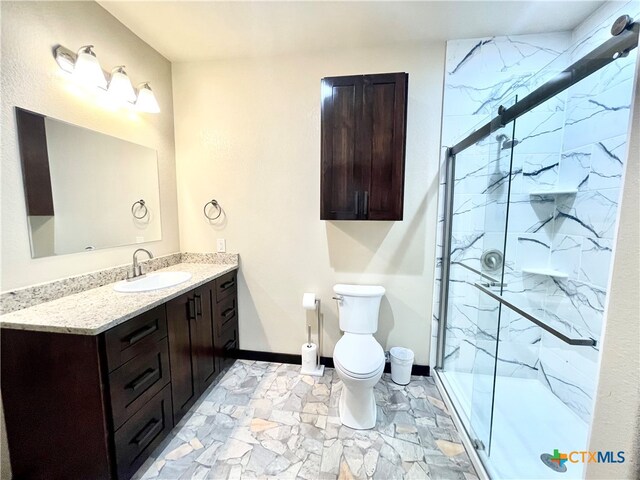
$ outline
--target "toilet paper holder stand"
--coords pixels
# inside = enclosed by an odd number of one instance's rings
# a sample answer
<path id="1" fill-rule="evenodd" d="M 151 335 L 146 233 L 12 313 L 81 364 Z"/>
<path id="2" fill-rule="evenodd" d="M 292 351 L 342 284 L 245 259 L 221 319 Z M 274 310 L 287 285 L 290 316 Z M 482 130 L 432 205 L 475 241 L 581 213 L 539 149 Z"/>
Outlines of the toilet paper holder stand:
<path id="1" fill-rule="evenodd" d="M 323 376 L 324 372 L 325 366 L 321 364 L 321 313 L 320 309 L 321 303 L 319 298 L 314 298 L 317 322 L 318 341 L 315 365 L 313 369 L 309 368 L 305 368 L 304 358 L 302 358 L 301 374 L 313 376 Z M 307 343 L 303 347 L 303 351 L 306 345 L 309 349 L 313 345 L 311 341 L 311 325 L 307 325 Z"/>

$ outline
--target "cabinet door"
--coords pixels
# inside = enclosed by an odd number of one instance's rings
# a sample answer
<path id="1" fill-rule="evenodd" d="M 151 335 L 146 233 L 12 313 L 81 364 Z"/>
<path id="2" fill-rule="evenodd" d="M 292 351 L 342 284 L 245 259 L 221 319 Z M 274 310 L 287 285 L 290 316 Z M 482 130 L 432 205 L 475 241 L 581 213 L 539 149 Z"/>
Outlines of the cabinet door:
<path id="1" fill-rule="evenodd" d="M 368 137 L 363 143 L 365 150 L 364 155 L 370 158 L 370 168 L 365 169 L 363 208 L 365 218 L 371 220 L 402 220 L 403 215 L 405 147 L 406 113 L 407 85 L 408 77 L 407 73 L 364 75 L 363 133 Z"/>
<path id="2" fill-rule="evenodd" d="M 217 365 L 215 355 L 214 334 L 214 313 L 212 309 L 212 301 L 215 306 L 215 300 L 211 298 L 215 295 L 215 284 L 212 282 L 208 284 L 200 287 L 195 290 L 196 318 L 195 338 L 193 344 L 193 356 L 196 367 L 196 382 L 199 394 L 211 384 L 217 373 Z"/>
<path id="3" fill-rule="evenodd" d="M 169 356 L 171 376 L 173 411 L 174 422 L 177 423 L 193 404 L 197 397 L 196 373 L 192 355 L 193 347 L 197 336 L 195 331 L 196 327 L 196 301 L 194 296 L 192 292 L 182 295 L 166 303 L 167 328 L 169 344 Z"/>
<path id="4" fill-rule="evenodd" d="M 363 105 L 363 75 L 353 76 L 323 78 L 322 83 L 321 162 L 321 220 L 354 220 L 360 218 L 363 202 L 363 169 L 367 166 L 363 154 L 362 136 L 359 131 Z"/>

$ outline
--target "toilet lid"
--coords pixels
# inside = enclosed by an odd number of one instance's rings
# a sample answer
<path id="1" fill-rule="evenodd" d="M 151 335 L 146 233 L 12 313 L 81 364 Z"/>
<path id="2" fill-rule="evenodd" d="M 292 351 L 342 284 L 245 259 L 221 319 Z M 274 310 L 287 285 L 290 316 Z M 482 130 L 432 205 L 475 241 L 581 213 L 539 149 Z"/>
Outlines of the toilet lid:
<path id="1" fill-rule="evenodd" d="M 345 370 L 359 376 L 371 374 L 379 370 L 384 363 L 384 352 L 382 348 L 372 335 L 365 335 L 345 333 L 337 343 L 334 350 L 334 362 L 339 364 Z"/>

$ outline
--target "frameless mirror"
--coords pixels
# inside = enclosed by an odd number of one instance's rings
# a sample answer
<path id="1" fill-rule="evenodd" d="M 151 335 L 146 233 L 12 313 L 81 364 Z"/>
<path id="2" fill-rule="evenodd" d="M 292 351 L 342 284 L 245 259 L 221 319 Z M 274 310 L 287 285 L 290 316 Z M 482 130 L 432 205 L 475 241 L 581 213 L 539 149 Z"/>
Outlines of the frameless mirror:
<path id="1" fill-rule="evenodd" d="M 158 177 L 157 154 L 155 150 L 16 107 L 16 114 L 32 254 L 34 258 L 161 240 L 161 222 Z"/>

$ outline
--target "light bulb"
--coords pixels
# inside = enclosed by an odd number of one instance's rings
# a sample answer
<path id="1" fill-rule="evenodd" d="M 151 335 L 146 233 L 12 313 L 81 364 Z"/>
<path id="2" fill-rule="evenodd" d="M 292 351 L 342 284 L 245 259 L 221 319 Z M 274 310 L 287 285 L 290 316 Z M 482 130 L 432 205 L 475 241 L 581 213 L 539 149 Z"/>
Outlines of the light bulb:
<path id="1" fill-rule="evenodd" d="M 116 98 L 128 102 L 133 103 L 136 99 L 136 95 L 128 76 L 125 71 L 123 66 L 115 67 L 112 73 L 108 88 L 108 92 Z"/>
<path id="2" fill-rule="evenodd" d="M 139 86 L 138 99 L 137 97 L 136 106 L 138 110 L 145 112 L 152 113 L 159 113 L 160 109 L 159 105 L 151 88 L 148 83 L 144 83 Z"/>
<path id="3" fill-rule="evenodd" d="M 104 73 L 99 63 L 95 54 L 92 49 L 93 45 L 88 45 L 80 48 L 78 52 L 73 71 L 73 76 L 80 82 L 86 85 L 95 86 L 106 89 L 107 83 Z"/>

